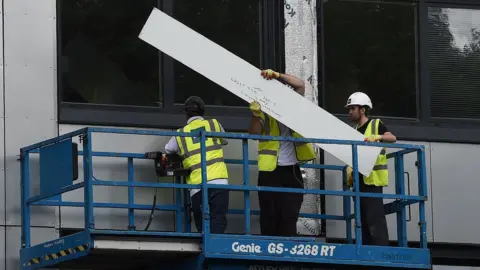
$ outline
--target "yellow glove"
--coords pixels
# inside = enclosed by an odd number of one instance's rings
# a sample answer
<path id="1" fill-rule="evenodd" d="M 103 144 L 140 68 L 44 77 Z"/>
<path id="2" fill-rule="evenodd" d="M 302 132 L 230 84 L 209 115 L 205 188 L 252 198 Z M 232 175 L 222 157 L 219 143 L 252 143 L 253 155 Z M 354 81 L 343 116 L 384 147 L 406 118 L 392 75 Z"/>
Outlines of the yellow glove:
<path id="1" fill-rule="evenodd" d="M 353 171 L 352 167 L 348 166 L 346 171 L 347 175 L 347 184 L 349 187 L 353 186 Z"/>
<path id="2" fill-rule="evenodd" d="M 254 102 L 250 103 L 250 106 L 249 107 L 253 114 L 254 115 L 258 117 L 262 116 L 261 106 L 257 101 L 253 101 Z"/>
<path id="3" fill-rule="evenodd" d="M 382 136 L 380 135 L 371 135 L 367 137 L 363 140 L 366 142 L 380 142 L 382 140 Z"/>
<path id="4" fill-rule="evenodd" d="M 266 69 L 268 70 L 263 70 L 261 73 L 261 74 L 264 78 L 268 80 L 275 79 L 279 78 L 280 77 L 280 73 L 274 71 L 270 69 Z"/>

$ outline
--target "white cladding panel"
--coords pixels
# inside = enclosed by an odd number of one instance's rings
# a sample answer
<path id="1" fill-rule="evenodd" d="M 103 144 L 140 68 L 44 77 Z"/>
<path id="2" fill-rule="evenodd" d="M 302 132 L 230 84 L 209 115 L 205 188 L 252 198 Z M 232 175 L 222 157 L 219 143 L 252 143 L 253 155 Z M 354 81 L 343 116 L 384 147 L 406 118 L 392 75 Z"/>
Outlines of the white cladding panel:
<path id="1" fill-rule="evenodd" d="M 20 164 L 17 160 L 20 148 L 58 135 L 58 128 L 56 118 L 57 113 L 56 64 L 56 12 L 54 0 L 39 1 L 31 0 L 5 0 L 4 4 L 5 78 L 5 139 L 7 143 L 5 148 L 6 170 L 6 225 L 21 225 L 20 208 Z M 40 207 L 36 206 L 32 208 L 31 222 L 32 226 L 56 226 L 55 207 Z M 31 196 L 37 192 L 39 177 L 38 159 L 33 158 L 31 162 L 31 178 L 32 185 Z"/>
<path id="2" fill-rule="evenodd" d="M 5 233 L 6 227 L 2 226 L 0 226 L 0 270 L 5 270 L 6 265 L 5 264 L 6 248 L 7 244 L 5 240 Z"/>
<path id="3" fill-rule="evenodd" d="M 21 235 L 21 227 L 12 227 L 8 226 L 6 229 L 6 241 L 7 247 L 5 255 L 6 261 L 6 270 L 20 270 L 20 253 L 21 241 L 20 243 Z M 55 239 L 59 237 L 58 232 L 55 228 L 45 228 L 31 227 L 31 245 L 37 245 Z"/>
<path id="4" fill-rule="evenodd" d="M 435 222 L 433 227 L 435 234 L 434 242 L 465 243 L 471 243 L 480 244 L 480 237 L 476 224 L 478 224 L 480 219 L 480 212 L 478 196 L 478 191 L 480 188 L 480 181 L 478 181 L 478 157 L 480 154 L 480 145 L 461 144 L 431 143 L 432 161 L 431 159 L 433 186 L 432 197 L 434 209 L 433 216 Z"/>
<path id="5" fill-rule="evenodd" d="M 5 225 L 5 201 L 3 198 L 5 198 L 5 162 L 4 164 L 5 156 L 5 152 L 4 150 L 5 144 L 4 113 L 4 78 L 3 76 L 0 76 L 0 90 L 1 88 L 0 95 L 0 199 L 1 197 L 0 204 L 0 225 Z M 3 36 L 3 6 L 0 4 L 0 17 L 2 20 L 0 20 L 0 36 L 4 37 Z M 3 74 L 4 69 L 3 62 L 3 54 L 0 54 L 0 74 Z M 4 43 L 0 42 L 0 52 L 3 51 L 3 44 Z"/>

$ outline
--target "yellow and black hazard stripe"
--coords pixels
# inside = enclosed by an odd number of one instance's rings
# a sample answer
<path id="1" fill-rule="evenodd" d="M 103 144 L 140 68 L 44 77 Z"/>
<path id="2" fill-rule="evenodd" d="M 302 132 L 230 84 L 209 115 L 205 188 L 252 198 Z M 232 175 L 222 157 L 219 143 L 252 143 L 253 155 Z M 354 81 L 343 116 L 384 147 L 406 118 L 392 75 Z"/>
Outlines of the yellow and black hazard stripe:
<path id="1" fill-rule="evenodd" d="M 82 245 L 76 246 L 75 248 L 71 248 L 59 251 L 59 252 L 48 254 L 45 256 L 45 260 L 53 260 L 58 258 L 67 256 L 71 254 L 84 251 L 87 249 L 88 249 L 88 244 L 84 244 Z"/>
<path id="2" fill-rule="evenodd" d="M 35 257 L 37 258 L 33 258 L 26 263 L 27 266 L 30 266 L 35 264 L 39 264 L 41 259 L 40 257 Z"/>
<path id="3" fill-rule="evenodd" d="M 88 249 L 88 244 L 85 244 L 77 246 L 75 248 L 71 248 L 59 251 L 59 252 L 48 254 L 45 256 L 45 260 L 53 260 L 58 258 L 67 256 L 71 254 L 84 251 Z M 41 262 L 42 257 L 37 257 L 30 259 L 26 264 L 25 262 L 24 266 L 31 266 L 37 264 Z"/>

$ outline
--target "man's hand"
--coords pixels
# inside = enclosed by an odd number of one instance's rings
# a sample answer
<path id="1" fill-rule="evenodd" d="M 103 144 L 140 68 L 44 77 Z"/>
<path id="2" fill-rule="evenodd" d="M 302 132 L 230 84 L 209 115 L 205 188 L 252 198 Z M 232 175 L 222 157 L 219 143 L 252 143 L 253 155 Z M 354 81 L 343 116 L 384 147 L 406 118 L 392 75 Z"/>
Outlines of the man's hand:
<path id="1" fill-rule="evenodd" d="M 378 142 L 382 141 L 383 137 L 380 135 L 371 135 L 367 137 L 363 140 L 366 142 Z"/>
<path id="2" fill-rule="evenodd" d="M 261 106 L 257 101 L 253 101 L 254 102 L 250 103 L 250 106 L 249 107 L 252 112 L 254 116 L 260 117 L 262 115 Z"/>
<path id="3" fill-rule="evenodd" d="M 261 74 L 265 79 L 269 80 L 274 79 L 278 79 L 280 77 L 280 73 L 278 72 L 276 72 L 270 69 L 266 69 L 268 70 L 263 70 L 261 73 Z"/>
<path id="4" fill-rule="evenodd" d="M 353 186 L 353 171 L 352 167 L 348 166 L 346 170 L 347 176 L 347 184 L 349 187 Z"/>

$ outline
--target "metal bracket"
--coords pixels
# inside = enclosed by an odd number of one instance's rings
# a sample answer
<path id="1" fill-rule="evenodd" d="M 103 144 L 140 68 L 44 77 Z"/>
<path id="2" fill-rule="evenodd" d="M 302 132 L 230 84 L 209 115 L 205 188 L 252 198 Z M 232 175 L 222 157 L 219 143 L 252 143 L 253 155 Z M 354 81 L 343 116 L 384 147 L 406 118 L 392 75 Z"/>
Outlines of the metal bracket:
<path id="1" fill-rule="evenodd" d="M 87 135 L 83 134 L 81 135 L 79 135 L 79 143 L 86 142 L 87 142 L 88 138 Z"/>
<path id="2" fill-rule="evenodd" d="M 411 195 L 410 184 L 410 176 L 409 172 L 405 172 L 403 173 L 407 175 L 407 194 L 410 195 Z M 412 221 L 411 220 L 411 206 L 409 203 L 408 208 L 408 218 L 405 220 L 408 222 Z"/>

